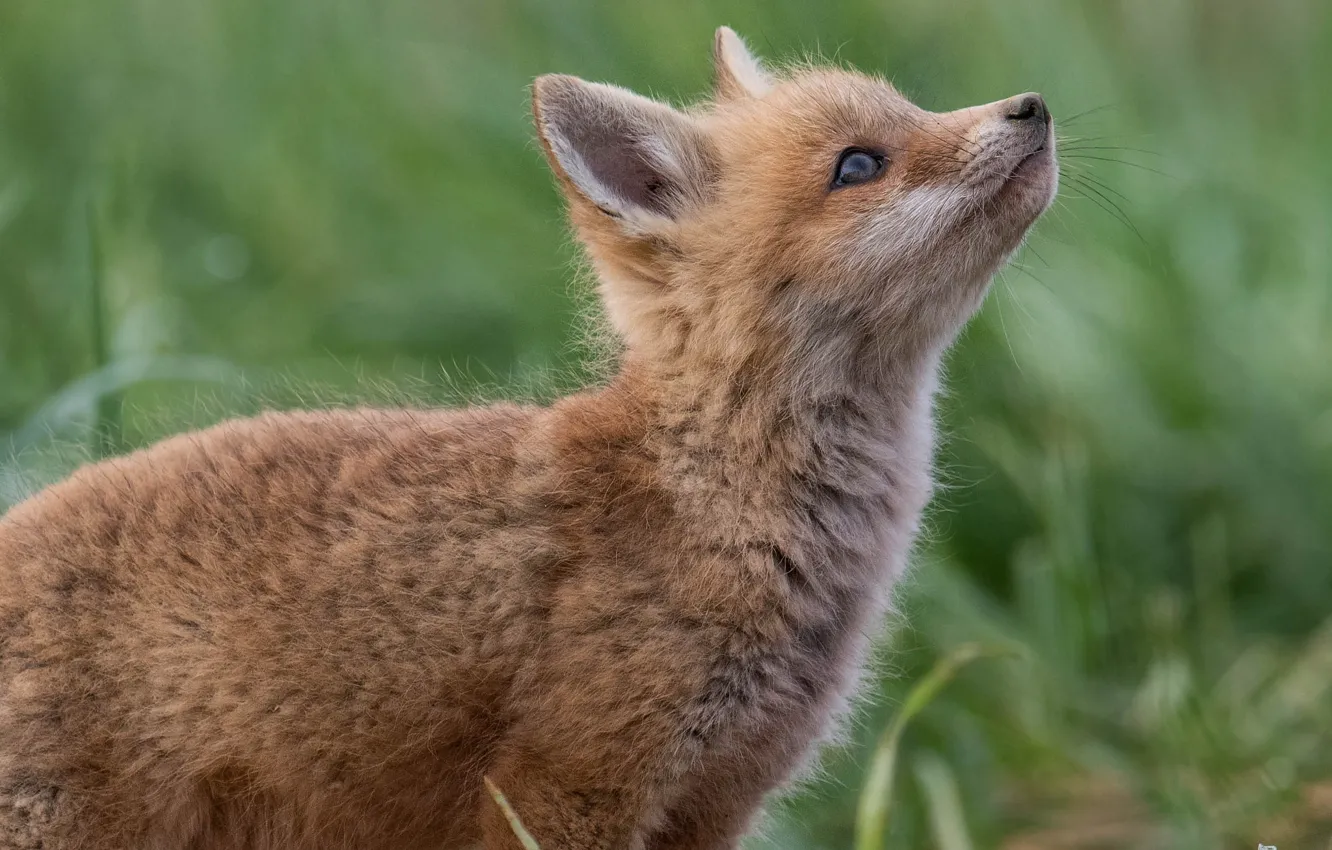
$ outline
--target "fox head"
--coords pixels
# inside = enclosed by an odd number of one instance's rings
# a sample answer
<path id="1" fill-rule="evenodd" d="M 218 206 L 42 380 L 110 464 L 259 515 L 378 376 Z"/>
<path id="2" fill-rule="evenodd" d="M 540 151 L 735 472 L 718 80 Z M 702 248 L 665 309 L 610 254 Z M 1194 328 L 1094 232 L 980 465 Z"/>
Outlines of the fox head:
<path id="1" fill-rule="evenodd" d="M 721 28 L 714 45 L 715 87 L 713 98 L 683 111 L 617 87 L 560 75 L 542 76 L 534 86 L 534 111 L 542 145 L 568 199 L 571 219 L 594 264 L 611 321 L 625 340 L 627 356 L 657 362 L 699 357 L 716 364 L 746 360 L 781 368 L 801 363 L 834 363 L 861 355 L 890 360 L 895 350 L 940 351 L 981 302 L 989 280 L 1055 196 L 1058 175 L 1052 119 L 1041 96 L 1031 93 L 947 113 L 923 111 L 882 79 L 838 68 L 803 67 L 777 72 L 765 68 L 732 30 Z"/>

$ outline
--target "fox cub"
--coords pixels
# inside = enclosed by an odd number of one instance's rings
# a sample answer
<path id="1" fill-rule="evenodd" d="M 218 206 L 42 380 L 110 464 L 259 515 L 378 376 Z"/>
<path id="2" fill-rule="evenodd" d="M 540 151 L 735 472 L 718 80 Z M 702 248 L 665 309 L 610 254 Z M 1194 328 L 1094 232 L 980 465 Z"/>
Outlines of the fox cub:
<path id="1" fill-rule="evenodd" d="M 1052 200 L 1058 178 L 1050 114 L 1035 93 L 939 115 L 918 109 L 881 79 L 830 67 L 769 71 L 724 27 L 716 34 L 714 97 L 686 110 L 564 75 L 538 78 L 532 91 L 537 130 L 623 347 L 618 373 L 604 384 L 545 407 L 287 413 L 231 422 L 84 468 L 0 519 L 0 847 L 9 850 L 431 850 L 519 847 L 483 779 L 499 787 L 544 850 L 717 850 L 736 846 L 764 799 L 801 768 L 855 690 L 862 658 L 904 564 L 931 488 L 932 404 L 942 354 L 983 299 L 989 280 Z"/>

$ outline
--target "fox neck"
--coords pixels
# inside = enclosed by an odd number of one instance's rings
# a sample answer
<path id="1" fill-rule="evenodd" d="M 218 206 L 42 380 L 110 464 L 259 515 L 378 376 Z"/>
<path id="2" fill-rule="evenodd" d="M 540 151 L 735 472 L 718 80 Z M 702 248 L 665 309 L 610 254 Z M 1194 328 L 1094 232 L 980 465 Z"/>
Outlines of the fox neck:
<path id="1" fill-rule="evenodd" d="M 942 346 L 902 349 L 855 330 L 866 325 L 828 320 L 805 322 L 788 334 L 771 334 L 748 346 L 733 345 L 728 357 L 678 357 L 665 363 L 628 360 L 622 378 L 643 385 L 655 400 L 656 451 L 664 480 L 675 483 L 683 510 L 726 546 L 744 545 L 760 538 L 780 545 L 792 559 L 828 566 L 822 579 L 852 592 L 887 586 L 902 567 L 929 493 L 933 435 L 931 412 Z"/>

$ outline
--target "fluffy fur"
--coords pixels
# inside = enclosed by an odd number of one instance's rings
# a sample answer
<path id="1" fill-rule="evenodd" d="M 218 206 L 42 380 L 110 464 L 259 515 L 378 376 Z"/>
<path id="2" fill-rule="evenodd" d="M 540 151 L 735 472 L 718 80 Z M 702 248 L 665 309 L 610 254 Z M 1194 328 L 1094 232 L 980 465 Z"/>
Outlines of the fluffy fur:
<path id="1" fill-rule="evenodd" d="M 606 384 L 544 408 L 508 406 L 452 411 L 363 410 L 262 416 L 171 439 L 145 451 L 87 467 L 0 519 L 0 847 L 9 850 L 399 850 L 518 846 L 481 782 L 491 776 L 545 849 L 718 850 L 735 846 L 765 796 L 789 780 L 853 692 L 868 639 L 877 628 L 930 494 L 931 400 L 942 353 L 981 300 L 989 279 L 1053 197 L 1056 175 L 1050 119 L 1034 95 L 940 115 L 919 110 L 881 80 L 832 68 L 768 72 L 727 29 L 716 40 L 717 97 L 685 112 L 612 87 L 559 76 L 538 79 L 533 96 L 539 132 L 625 348 L 620 372 Z M 836 161 L 851 146 L 879 154 L 885 169 L 865 184 L 834 187 Z"/>

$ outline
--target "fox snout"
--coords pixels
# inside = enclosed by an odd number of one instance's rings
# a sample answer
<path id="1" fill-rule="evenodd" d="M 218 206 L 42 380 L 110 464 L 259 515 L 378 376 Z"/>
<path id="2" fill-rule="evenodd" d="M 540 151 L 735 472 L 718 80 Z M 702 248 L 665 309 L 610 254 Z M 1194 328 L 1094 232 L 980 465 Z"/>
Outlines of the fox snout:
<path id="1" fill-rule="evenodd" d="M 1052 118 L 1042 96 L 1037 93 L 1030 92 L 1011 98 L 1003 103 L 1004 116 L 1006 120 L 1022 124 L 1047 126 L 1052 123 Z"/>
<path id="2" fill-rule="evenodd" d="M 1030 150 L 1023 151 L 1022 155 L 1029 156 L 1050 147 L 1053 122 L 1051 114 L 1042 96 L 1036 93 L 1026 93 L 1002 102 L 1000 111 L 1004 125 L 1016 142 L 1030 146 Z"/>
<path id="3" fill-rule="evenodd" d="M 971 159 L 963 178 L 975 185 L 1002 185 L 1019 174 L 1029 175 L 1028 184 L 1040 174 L 1052 183 L 1055 175 L 1053 117 L 1041 94 L 1030 92 L 956 113 L 967 117 L 973 122 Z M 1036 191 L 1033 196 L 1048 194 Z M 1033 182 L 1047 182 L 1038 179 Z"/>
<path id="4" fill-rule="evenodd" d="M 1053 120 L 1050 112 L 1041 94 L 1029 92 L 998 102 L 996 111 L 1002 134 L 1008 137 L 1008 143 L 1019 160 L 1051 147 Z"/>

